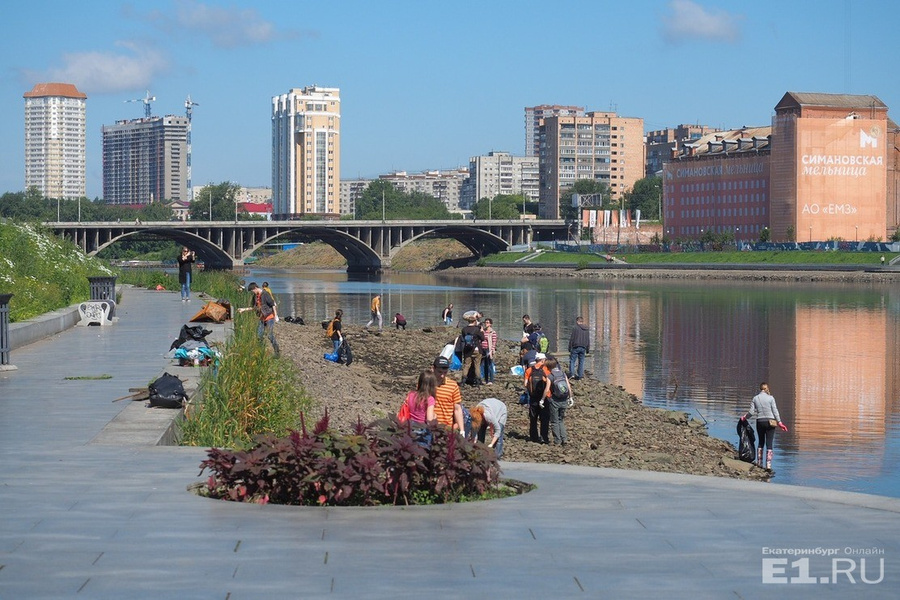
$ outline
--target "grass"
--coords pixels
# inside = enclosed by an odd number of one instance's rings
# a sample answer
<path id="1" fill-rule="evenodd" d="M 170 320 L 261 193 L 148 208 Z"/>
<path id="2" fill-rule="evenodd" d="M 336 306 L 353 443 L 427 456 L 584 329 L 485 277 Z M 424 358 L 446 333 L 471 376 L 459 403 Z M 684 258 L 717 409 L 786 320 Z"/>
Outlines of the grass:
<path id="1" fill-rule="evenodd" d="M 114 272 L 97 259 L 88 257 L 72 244 L 44 232 L 37 225 L 8 222 L 0 222 L 0 293 L 14 293 L 9 302 L 9 318 L 11 322 L 22 321 L 87 300 L 91 297 L 88 276 L 112 276 Z"/>
<path id="2" fill-rule="evenodd" d="M 881 254 L 874 252 L 818 251 L 798 251 L 712 251 L 708 252 L 632 253 L 613 256 L 631 264 L 649 265 L 656 264 L 754 264 L 805 265 L 880 265 Z M 544 251 L 533 259 L 519 264 L 526 266 L 530 264 L 565 263 L 574 265 L 580 268 L 593 264 L 606 263 L 605 255 L 590 253 L 575 253 L 551 251 Z M 505 252 L 486 257 L 479 262 L 484 265 L 509 264 L 530 254 L 526 252 Z M 897 256 L 897 253 L 884 253 L 886 263 Z"/>

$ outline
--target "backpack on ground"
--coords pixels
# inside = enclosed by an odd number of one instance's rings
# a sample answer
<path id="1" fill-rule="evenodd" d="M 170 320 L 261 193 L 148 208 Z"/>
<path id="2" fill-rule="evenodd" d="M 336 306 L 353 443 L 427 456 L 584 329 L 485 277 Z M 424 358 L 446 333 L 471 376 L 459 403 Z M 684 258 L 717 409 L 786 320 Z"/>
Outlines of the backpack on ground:
<path id="1" fill-rule="evenodd" d="M 149 385 L 149 406 L 151 407 L 181 409 L 184 402 L 187 398 L 182 381 L 176 376 L 165 373 Z"/>
<path id="2" fill-rule="evenodd" d="M 333 337 L 334 331 L 334 320 L 332 320 L 327 323 L 325 335 L 330 339 Z"/>

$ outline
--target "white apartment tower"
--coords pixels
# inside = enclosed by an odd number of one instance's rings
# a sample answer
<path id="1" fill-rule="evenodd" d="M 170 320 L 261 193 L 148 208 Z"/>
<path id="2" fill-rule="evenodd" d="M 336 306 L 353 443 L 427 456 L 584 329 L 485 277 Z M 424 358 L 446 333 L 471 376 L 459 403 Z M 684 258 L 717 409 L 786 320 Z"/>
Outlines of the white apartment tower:
<path id="1" fill-rule="evenodd" d="M 25 188 L 36 187 L 45 198 L 82 198 L 86 191 L 86 96 L 70 83 L 40 83 L 24 95 L 25 109 Z"/>
<path id="2" fill-rule="evenodd" d="M 340 94 L 339 88 L 327 88 L 314 85 L 300 89 L 294 88 L 286 94 L 272 97 L 272 173 L 273 215 L 276 220 L 306 215 L 338 215 L 340 211 Z"/>

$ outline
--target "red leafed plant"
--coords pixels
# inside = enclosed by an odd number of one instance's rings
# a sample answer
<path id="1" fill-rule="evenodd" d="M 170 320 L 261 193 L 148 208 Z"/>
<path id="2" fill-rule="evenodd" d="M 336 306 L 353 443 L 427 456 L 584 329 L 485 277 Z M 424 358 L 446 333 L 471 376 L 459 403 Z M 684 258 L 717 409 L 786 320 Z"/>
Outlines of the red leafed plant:
<path id="1" fill-rule="evenodd" d="M 268 436 L 258 439 L 256 446 L 247 451 L 231 451 L 215 448 L 208 450 L 208 458 L 201 463 L 201 473 L 208 470 L 210 474 L 201 492 L 209 497 L 234 501 L 296 505 L 363 506 L 388 504 L 443 503 L 481 496 L 499 482 L 500 468 L 494 452 L 484 446 L 469 442 L 441 425 L 432 424 L 414 428 L 410 422 L 400 423 L 394 416 L 366 425 L 359 423 L 349 435 L 330 430 L 327 413 L 309 433 L 301 419 L 301 430 L 281 438 Z"/>

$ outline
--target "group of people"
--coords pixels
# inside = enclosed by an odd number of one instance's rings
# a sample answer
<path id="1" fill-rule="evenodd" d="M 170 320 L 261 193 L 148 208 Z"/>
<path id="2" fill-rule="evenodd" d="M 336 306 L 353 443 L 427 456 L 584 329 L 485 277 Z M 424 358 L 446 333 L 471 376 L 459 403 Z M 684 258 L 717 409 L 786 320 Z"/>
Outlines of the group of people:
<path id="1" fill-rule="evenodd" d="M 413 426 L 435 421 L 459 434 L 483 443 L 494 449 L 498 458 L 502 457 L 504 432 L 508 414 L 506 404 L 497 398 L 487 398 L 482 400 L 469 411 L 470 424 L 468 428 L 460 390 L 458 383 L 449 375 L 450 359 L 440 354 L 434 360 L 431 368 L 421 372 L 417 380 L 416 389 L 409 392 L 404 402 L 409 410 L 409 418 Z"/>
<path id="2" fill-rule="evenodd" d="M 489 318 L 484 318 L 479 311 L 470 311 L 465 313 L 463 319 L 466 323 L 461 329 L 454 343 L 454 351 L 461 362 L 461 382 L 471 385 L 492 385 L 495 377 L 495 356 L 499 339 L 498 333 L 493 327 L 493 320 Z"/>

